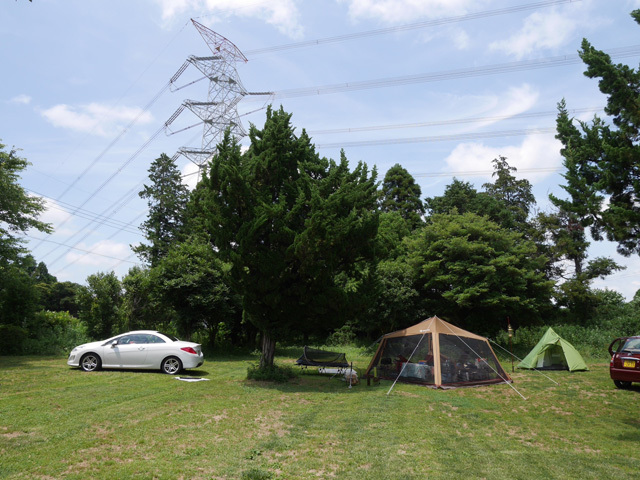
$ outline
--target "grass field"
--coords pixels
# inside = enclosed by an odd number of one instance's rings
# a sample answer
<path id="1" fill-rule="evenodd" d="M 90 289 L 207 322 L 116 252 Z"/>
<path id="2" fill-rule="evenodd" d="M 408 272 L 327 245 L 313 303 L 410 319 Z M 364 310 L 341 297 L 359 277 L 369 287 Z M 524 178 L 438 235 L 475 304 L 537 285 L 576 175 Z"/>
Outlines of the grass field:
<path id="1" fill-rule="evenodd" d="M 192 384 L 155 372 L 115 371 L 85 372 L 67 367 L 65 358 L 0 357 L 0 479 L 307 479 L 311 478 L 362 479 L 601 479 L 632 478 L 640 471 L 640 389 L 617 390 L 609 378 L 607 360 L 589 361 L 590 371 L 581 373 L 555 372 L 547 373 L 558 385 L 538 373 L 515 370 L 514 385 L 527 400 L 506 385 L 444 391 L 398 384 L 388 396 L 389 382 L 369 387 L 364 383 L 349 389 L 341 379 L 313 374 L 301 375 L 286 385 L 245 381 L 247 368 L 257 357 L 210 357 L 202 367 L 187 374 L 209 380 Z M 359 350 L 347 350 L 347 358 L 364 369 L 370 358 Z M 285 350 L 277 363 L 293 363 L 296 349 Z"/>

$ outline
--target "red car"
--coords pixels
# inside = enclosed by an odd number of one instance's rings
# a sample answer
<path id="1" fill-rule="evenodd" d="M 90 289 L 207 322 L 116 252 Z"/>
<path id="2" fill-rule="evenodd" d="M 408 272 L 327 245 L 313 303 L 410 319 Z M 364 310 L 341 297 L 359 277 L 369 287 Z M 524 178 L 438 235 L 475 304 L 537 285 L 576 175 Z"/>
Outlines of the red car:
<path id="1" fill-rule="evenodd" d="M 629 388 L 633 382 L 640 382 L 640 336 L 634 336 L 632 337 L 621 337 L 614 340 L 610 345 L 608 350 L 611 356 L 610 367 L 610 375 L 613 380 L 617 388 Z"/>

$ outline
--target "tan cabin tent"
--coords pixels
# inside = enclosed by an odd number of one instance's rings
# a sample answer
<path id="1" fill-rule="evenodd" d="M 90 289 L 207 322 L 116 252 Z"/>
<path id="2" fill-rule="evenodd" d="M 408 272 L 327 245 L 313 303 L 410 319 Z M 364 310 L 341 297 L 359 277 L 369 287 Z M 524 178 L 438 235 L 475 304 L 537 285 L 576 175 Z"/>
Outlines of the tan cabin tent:
<path id="1" fill-rule="evenodd" d="M 420 384 L 440 388 L 448 388 L 499 383 L 511 383 L 511 379 L 499 363 L 494 352 L 486 338 L 464 330 L 434 316 L 413 326 L 384 335 L 381 339 L 377 350 L 365 374 L 366 378 L 376 378 L 408 383 Z"/>

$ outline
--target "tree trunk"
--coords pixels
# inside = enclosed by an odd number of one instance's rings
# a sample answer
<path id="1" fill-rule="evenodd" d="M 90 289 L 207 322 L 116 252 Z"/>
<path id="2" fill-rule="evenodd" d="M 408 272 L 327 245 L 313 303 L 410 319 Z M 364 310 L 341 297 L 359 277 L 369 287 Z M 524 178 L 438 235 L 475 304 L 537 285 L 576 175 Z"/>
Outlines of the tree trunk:
<path id="1" fill-rule="evenodd" d="M 275 340 L 272 339 L 268 333 L 264 332 L 262 334 L 262 345 L 260 363 L 259 367 L 262 368 L 269 367 L 273 366 L 274 361 L 275 349 Z"/>

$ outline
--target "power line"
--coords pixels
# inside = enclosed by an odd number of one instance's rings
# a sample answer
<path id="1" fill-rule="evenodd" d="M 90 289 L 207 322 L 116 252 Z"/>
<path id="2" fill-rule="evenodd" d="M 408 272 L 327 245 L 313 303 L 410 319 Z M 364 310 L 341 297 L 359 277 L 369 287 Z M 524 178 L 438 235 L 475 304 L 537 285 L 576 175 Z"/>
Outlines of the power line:
<path id="1" fill-rule="evenodd" d="M 483 176 L 490 175 L 495 172 L 492 170 L 478 170 L 474 171 L 468 170 L 470 171 L 442 172 L 418 173 L 414 173 L 410 174 L 415 178 L 434 177 L 455 177 L 459 176 L 463 177 L 470 176 Z M 526 168 L 517 170 L 518 173 L 542 173 L 559 172 L 563 169 L 559 167 L 544 167 L 542 168 Z"/>
<path id="2" fill-rule="evenodd" d="M 419 22 L 391 27 L 329 37 L 313 40 L 292 43 L 269 47 L 248 50 L 245 52 L 247 56 L 278 52 L 300 48 L 323 45 L 382 35 L 426 28 L 460 22 L 485 18 L 552 6 L 570 3 L 575 3 L 581 0 L 551 0 L 493 10 L 483 11 L 474 13 Z"/>
<path id="3" fill-rule="evenodd" d="M 72 246 L 67 245 L 60 242 L 57 242 L 47 238 L 41 238 L 33 237 L 29 235 L 23 235 L 26 237 L 43 242 L 53 243 L 56 244 L 67 247 L 67 248 L 80 251 L 85 253 L 99 256 L 111 259 L 134 264 L 140 263 L 138 262 L 131 262 L 126 260 L 111 256 L 98 253 L 94 251 L 91 251 Z"/>
<path id="4" fill-rule="evenodd" d="M 28 191 L 38 196 L 55 203 L 48 203 L 46 207 L 51 208 L 92 221 L 102 220 L 107 226 L 121 230 L 126 230 L 129 224 L 88 210 L 85 210 L 70 204 L 50 197 L 28 188 Z M 131 229 L 127 230 L 130 233 L 141 235 L 140 231 L 136 228 L 135 230 Z"/>
<path id="5" fill-rule="evenodd" d="M 556 131 L 555 127 L 549 128 L 512 130 L 487 132 L 467 133 L 418 137 L 367 140 L 346 142 L 340 142 L 320 144 L 316 145 L 317 148 L 336 148 L 353 147 L 372 146 L 400 144 L 443 142 L 465 140 L 474 140 L 484 138 L 495 138 L 500 137 L 523 136 L 537 134 L 545 134 L 552 133 Z"/>
<path id="6" fill-rule="evenodd" d="M 94 251 L 87 251 L 83 256 L 79 257 L 72 261 L 67 263 L 67 264 L 59 269 L 56 274 L 63 271 L 67 268 L 79 261 L 80 259 L 85 257 L 86 255 L 94 253 Z M 128 223 L 127 226 L 131 226 L 138 221 L 144 216 L 146 212 L 142 213 Z M 120 232 L 117 231 L 107 238 L 107 240 L 111 240 L 114 237 Z M 126 261 L 127 260 L 121 260 L 116 266 Z M 69 250 L 67 250 L 60 258 L 68 253 Z M 130 258 L 136 254 L 132 254 L 126 258 Z M 138 262 L 130 262 L 133 263 L 140 263 Z M 78 245 L 79 242 L 74 245 Z"/>
<path id="7" fill-rule="evenodd" d="M 297 98 L 299 97 L 340 93 L 350 91 L 372 89 L 425 83 L 492 75 L 565 66 L 577 64 L 583 62 L 578 54 L 570 54 L 531 60 L 527 60 L 437 72 L 368 80 L 299 88 L 276 91 L 271 95 L 271 99 Z M 604 52 L 613 58 L 626 58 L 640 55 L 640 44 L 612 49 Z"/>
<path id="8" fill-rule="evenodd" d="M 438 120 L 427 122 L 417 122 L 413 123 L 384 125 L 357 127 L 327 129 L 323 130 L 314 130 L 307 132 L 311 135 L 313 135 L 365 132 L 370 131 L 400 129 L 418 128 L 427 127 L 453 125 L 471 123 L 478 123 L 498 121 L 502 120 L 538 118 L 543 117 L 554 116 L 558 114 L 558 110 L 554 111 L 534 112 L 509 115 L 478 117 L 469 117 L 446 120 Z M 601 111 L 605 107 L 591 107 L 587 108 L 573 109 L 567 113 L 574 114 Z"/>

